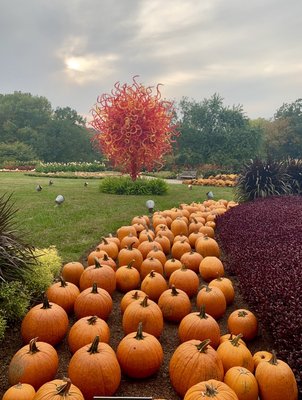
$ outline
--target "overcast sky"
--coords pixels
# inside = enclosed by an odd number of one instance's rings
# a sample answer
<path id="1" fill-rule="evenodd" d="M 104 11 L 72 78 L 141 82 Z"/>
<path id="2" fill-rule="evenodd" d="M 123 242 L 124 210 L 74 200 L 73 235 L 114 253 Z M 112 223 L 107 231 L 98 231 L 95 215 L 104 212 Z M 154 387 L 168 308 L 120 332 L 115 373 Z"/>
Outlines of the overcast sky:
<path id="1" fill-rule="evenodd" d="M 99 95 L 110 92 L 116 81 L 131 84 L 133 75 L 139 75 L 138 82 L 147 86 L 164 85 L 161 90 L 163 97 L 178 102 L 183 95 L 198 102 L 217 93 L 224 99 L 225 106 L 241 105 L 248 118 L 272 118 L 276 110 L 284 103 L 290 103 L 302 97 L 302 0 L 69 0 L 0 0 L 0 94 L 7 94 L 19 91 L 47 97 L 53 108 L 69 106 L 83 116 L 88 116 Z"/>

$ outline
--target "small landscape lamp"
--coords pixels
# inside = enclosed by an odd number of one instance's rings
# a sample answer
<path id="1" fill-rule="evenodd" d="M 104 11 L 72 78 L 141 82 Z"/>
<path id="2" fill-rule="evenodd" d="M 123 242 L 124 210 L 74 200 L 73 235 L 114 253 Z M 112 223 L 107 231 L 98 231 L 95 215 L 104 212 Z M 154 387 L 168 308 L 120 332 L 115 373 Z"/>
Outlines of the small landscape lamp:
<path id="1" fill-rule="evenodd" d="M 146 206 L 148 209 L 150 214 L 152 214 L 153 213 L 155 204 L 153 200 L 147 200 L 146 202 Z"/>
<path id="2" fill-rule="evenodd" d="M 63 195 L 58 195 L 55 200 L 56 205 L 59 206 L 65 201 L 63 200 L 65 200 Z"/>
<path id="3" fill-rule="evenodd" d="M 210 200 L 214 198 L 214 195 L 212 191 L 210 191 L 206 193 L 208 201 L 209 200 Z"/>
<path id="4" fill-rule="evenodd" d="M 192 185 L 190 183 L 188 186 L 189 191 L 190 190 L 192 190 Z"/>

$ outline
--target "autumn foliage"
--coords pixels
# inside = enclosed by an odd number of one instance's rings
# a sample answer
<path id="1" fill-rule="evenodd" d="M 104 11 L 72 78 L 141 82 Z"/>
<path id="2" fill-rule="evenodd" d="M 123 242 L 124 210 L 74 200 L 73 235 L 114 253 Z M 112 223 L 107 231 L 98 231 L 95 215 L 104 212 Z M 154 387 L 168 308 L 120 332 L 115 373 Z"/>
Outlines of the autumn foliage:
<path id="1" fill-rule="evenodd" d="M 92 118 L 91 124 L 97 133 L 93 138 L 94 144 L 111 162 L 114 167 L 118 167 L 124 172 L 129 174 L 134 181 L 143 169 L 150 170 L 154 168 L 159 169 L 163 164 L 163 156 L 171 152 L 173 139 L 178 134 L 176 126 L 173 121 L 174 113 L 173 102 L 162 100 L 158 84 L 154 91 L 152 87 L 146 87 L 136 81 L 134 76 L 132 85 L 116 83 L 110 94 L 103 94 L 97 98 L 97 102 L 92 110 Z"/>

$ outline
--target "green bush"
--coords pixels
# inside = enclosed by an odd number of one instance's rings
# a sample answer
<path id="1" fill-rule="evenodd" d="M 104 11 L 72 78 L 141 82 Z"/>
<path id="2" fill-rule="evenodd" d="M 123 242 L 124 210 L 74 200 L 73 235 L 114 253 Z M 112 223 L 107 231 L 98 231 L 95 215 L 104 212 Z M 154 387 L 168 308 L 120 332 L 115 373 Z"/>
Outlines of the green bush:
<path id="1" fill-rule="evenodd" d="M 292 194 L 302 194 L 302 160 L 300 159 L 293 159 L 289 158 L 286 162 L 286 172 L 289 178 L 289 186 L 290 184 Z"/>
<path id="2" fill-rule="evenodd" d="M 26 286 L 28 290 L 33 301 L 40 299 L 42 294 L 54 281 L 54 277 L 58 275 L 62 265 L 62 261 L 57 252 L 55 247 L 51 246 L 50 248 L 46 249 L 38 249 L 34 252 L 37 258 L 37 262 L 31 270 L 26 272 L 25 281 Z"/>
<path id="3" fill-rule="evenodd" d="M 76 162 L 60 163 L 56 162 L 50 163 L 41 163 L 36 166 L 36 172 L 44 173 L 69 172 L 99 172 L 105 170 L 105 163 L 96 161 L 94 162 Z"/>
<path id="4" fill-rule="evenodd" d="M 241 172 L 239 176 L 235 190 L 236 199 L 241 202 L 253 200 L 259 198 L 264 198 L 275 195 L 283 195 L 291 193 L 291 188 L 289 184 L 289 179 L 284 162 L 270 161 L 265 161 L 258 159 L 250 160 L 249 163 L 244 164 Z"/>
<path id="5" fill-rule="evenodd" d="M 22 319 L 26 312 L 30 304 L 30 297 L 28 292 L 24 284 L 19 281 L 13 281 L 9 282 L 4 282 L 0 284 L 0 304 L 1 314 L 8 324 L 13 323 Z M 1 327 L 1 321 L 0 324 Z"/>
<path id="6" fill-rule="evenodd" d="M 105 177 L 102 181 L 99 187 L 101 192 L 110 194 L 127 195 L 161 195 L 167 192 L 168 188 L 167 184 L 164 180 L 160 179 L 139 179 L 132 181 L 130 177 Z"/>
<path id="7" fill-rule="evenodd" d="M 1 315 L 0 316 L 0 341 L 4 339 L 5 332 L 7 325 L 5 318 Z"/>

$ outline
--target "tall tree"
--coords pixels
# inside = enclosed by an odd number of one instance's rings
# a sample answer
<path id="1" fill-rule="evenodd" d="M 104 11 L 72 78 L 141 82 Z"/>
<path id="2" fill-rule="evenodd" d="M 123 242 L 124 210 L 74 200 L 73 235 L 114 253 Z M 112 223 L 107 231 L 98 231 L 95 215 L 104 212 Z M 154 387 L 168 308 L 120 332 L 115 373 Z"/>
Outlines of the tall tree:
<path id="1" fill-rule="evenodd" d="M 244 114 L 241 106 L 234 106 L 231 108 L 224 106 L 222 97 L 215 93 L 210 99 L 204 99 L 201 103 L 183 98 L 180 103 L 181 125 L 181 136 L 177 141 L 179 150 L 178 159 L 178 163 L 185 163 L 192 166 L 207 163 L 237 167 L 245 160 L 252 157 L 260 151 L 262 137 L 261 130 L 256 126 L 252 125 Z"/>

